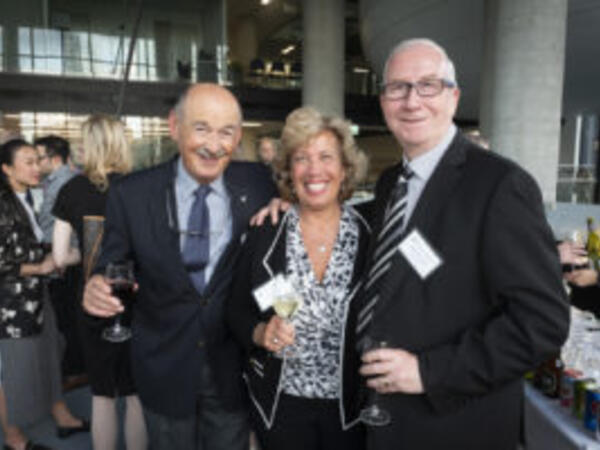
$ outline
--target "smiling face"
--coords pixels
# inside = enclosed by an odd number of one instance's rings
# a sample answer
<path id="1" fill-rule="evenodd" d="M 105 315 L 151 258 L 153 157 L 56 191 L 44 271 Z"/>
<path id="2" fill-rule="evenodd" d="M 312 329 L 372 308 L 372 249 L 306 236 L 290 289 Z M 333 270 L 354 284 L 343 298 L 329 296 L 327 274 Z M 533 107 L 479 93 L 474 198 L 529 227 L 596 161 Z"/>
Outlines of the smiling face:
<path id="1" fill-rule="evenodd" d="M 241 139 L 241 115 L 238 103 L 231 93 L 220 86 L 209 84 L 201 84 L 191 87 L 179 111 L 170 113 L 169 122 L 172 137 L 177 143 L 186 171 L 200 183 L 210 183 L 221 175 L 229 163 L 231 156 Z"/>
<path id="2" fill-rule="evenodd" d="M 11 164 L 3 164 L 2 169 L 8 180 L 13 190 L 17 192 L 24 192 L 27 188 L 39 185 L 41 171 L 40 170 L 37 151 L 33 147 L 27 146 L 21 146 L 14 154 L 14 158 Z"/>
<path id="3" fill-rule="evenodd" d="M 402 146 L 409 160 L 436 146 L 442 139 L 450 126 L 457 107 L 460 94 L 458 88 L 444 88 L 439 95 L 431 97 L 420 97 L 413 87 L 405 99 L 389 100 L 382 95 L 379 100 L 388 127 Z M 443 56 L 435 49 L 426 45 L 417 45 L 405 49 L 393 55 L 388 64 L 385 79 L 387 84 L 394 81 L 415 82 L 426 79 L 444 78 L 444 72 L 445 62 Z"/>
<path id="4" fill-rule="evenodd" d="M 339 207 L 339 194 L 342 183 L 345 177 L 345 172 L 342 165 L 340 143 L 334 134 L 329 131 L 323 131 L 311 139 L 304 145 L 294 151 L 291 158 L 291 179 L 300 207 L 315 210 L 322 210 L 333 207 Z"/>

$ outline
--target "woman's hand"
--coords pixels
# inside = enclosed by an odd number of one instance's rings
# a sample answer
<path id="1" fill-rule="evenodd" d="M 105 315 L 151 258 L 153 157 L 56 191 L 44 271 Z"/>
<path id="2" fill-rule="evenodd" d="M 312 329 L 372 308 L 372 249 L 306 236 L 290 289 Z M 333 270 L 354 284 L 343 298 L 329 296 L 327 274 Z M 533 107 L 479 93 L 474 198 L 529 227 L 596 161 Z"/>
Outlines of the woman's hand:
<path id="1" fill-rule="evenodd" d="M 290 322 L 276 315 L 271 317 L 268 323 L 262 322 L 255 327 L 253 334 L 253 340 L 255 344 L 264 348 L 272 352 L 277 352 L 294 343 L 295 332 L 294 327 Z"/>
<path id="2" fill-rule="evenodd" d="M 51 254 L 47 254 L 42 262 L 38 264 L 38 274 L 41 275 L 48 275 L 53 272 L 57 269 L 57 267 L 55 263 Z"/>
<path id="3" fill-rule="evenodd" d="M 583 245 L 579 244 L 569 241 L 562 241 L 558 246 L 559 255 L 561 264 L 565 264 L 582 265 L 588 263 L 587 253 Z"/>
<path id="4" fill-rule="evenodd" d="M 596 285 L 598 282 L 598 272 L 593 269 L 583 269 L 581 270 L 576 270 L 569 273 L 564 274 L 564 278 L 570 283 L 576 286 L 580 287 L 584 287 Z"/>

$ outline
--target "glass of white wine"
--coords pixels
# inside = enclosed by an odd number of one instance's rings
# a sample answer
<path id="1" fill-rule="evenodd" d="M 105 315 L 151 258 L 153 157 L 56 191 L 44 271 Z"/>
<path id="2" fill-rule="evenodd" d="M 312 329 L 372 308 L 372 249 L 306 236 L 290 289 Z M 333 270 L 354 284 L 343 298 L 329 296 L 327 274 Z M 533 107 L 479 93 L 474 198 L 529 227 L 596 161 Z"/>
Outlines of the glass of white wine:
<path id="1" fill-rule="evenodd" d="M 291 291 L 277 296 L 273 303 L 273 308 L 277 316 L 289 322 L 302 304 L 302 298 L 296 291 Z M 280 352 L 282 356 L 289 358 L 296 355 L 295 353 L 289 346 Z"/>

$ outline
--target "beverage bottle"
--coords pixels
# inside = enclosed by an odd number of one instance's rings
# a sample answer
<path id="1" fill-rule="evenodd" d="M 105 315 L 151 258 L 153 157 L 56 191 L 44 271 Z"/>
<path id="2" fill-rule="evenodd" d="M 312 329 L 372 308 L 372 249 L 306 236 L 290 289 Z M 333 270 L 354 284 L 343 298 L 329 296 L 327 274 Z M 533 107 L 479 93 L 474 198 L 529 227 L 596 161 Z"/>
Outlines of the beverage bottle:
<path id="1" fill-rule="evenodd" d="M 597 332 L 589 332 L 593 336 L 590 348 L 588 352 L 588 361 L 587 366 L 589 370 L 590 382 L 586 387 L 585 394 L 585 403 L 583 421 L 584 427 L 593 432 L 597 432 L 598 405 L 600 404 L 600 348 L 597 343 Z"/>
<path id="2" fill-rule="evenodd" d="M 597 229 L 594 228 L 595 223 L 594 218 L 588 216 L 587 221 L 588 236 L 586 244 L 586 250 L 590 261 L 593 265 L 592 266 L 595 270 L 599 270 L 600 266 L 599 262 L 600 258 L 600 235 Z"/>
<path id="3" fill-rule="evenodd" d="M 545 395 L 552 398 L 558 398 L 560 394 L 560 385 L 564 364 L 559 354 L 557 356 L 543 363 L 538 369 L 534 377 L 534 385 Z"/>

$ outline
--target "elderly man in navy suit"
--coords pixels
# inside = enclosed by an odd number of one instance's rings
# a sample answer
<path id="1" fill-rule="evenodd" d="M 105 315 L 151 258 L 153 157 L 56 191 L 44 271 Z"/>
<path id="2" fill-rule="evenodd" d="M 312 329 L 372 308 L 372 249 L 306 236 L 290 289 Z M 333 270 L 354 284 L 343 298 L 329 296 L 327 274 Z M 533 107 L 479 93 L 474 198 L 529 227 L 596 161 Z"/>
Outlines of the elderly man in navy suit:
<path id="1" fill-rule="evenodd" d="M 568 312 L 554 240 L 545 218 L 539 189 L 532 177 L 516 164 L 468 141 L 452 123 L 460 95 L 452 62 L 442 48 L 430 40 L 420 39 L 401 42 L 387 58 L 380 101 L 387 125 L 403 149 L 403 162 L 383 172 L 377 184 L 374 208 L 371 259 L 365 274 L 362 298 L 348 325 L 347 337 L 358 349 L 364 342 L 386 342 L 387 348 L 365 352 L 360 371 L 369 389 L 379 391 L 378 406 L 391 415 L 389 425 L 369 427 L 368 449 L 482 449 L 515 450 L 518 439 L 522 402 L 522 374 L 558 352 L 568 330 Z"/>
<path id="2" fill-rule="evenodd" d="M 241 376 L 241 353 L 224 324 L 224 301 L 228 294 L 238 251 L 251 215 L 277 192 L 265 166 L 254 163 L 230 162 L 232 153 L 241 140 L 242 116 L 238 102 L 228 90 L 213 84 L 198 84 L 190 87 L 181 98 L 169 118 L 171 135 L 178 145 L 180 155 L 172 161 L 125 177 L 112 185 L 108 197 L 102 252 L 94 275 L 86 285 L 83 304 L 89 314 L 109 318 L 124 309 L 100 273 L 110 261 L 133 260 L 139 289 L 133 312 L 132 369 L 144 412 L 153 449 L 170 450 L 248 450 L 247 400 Z"/>

